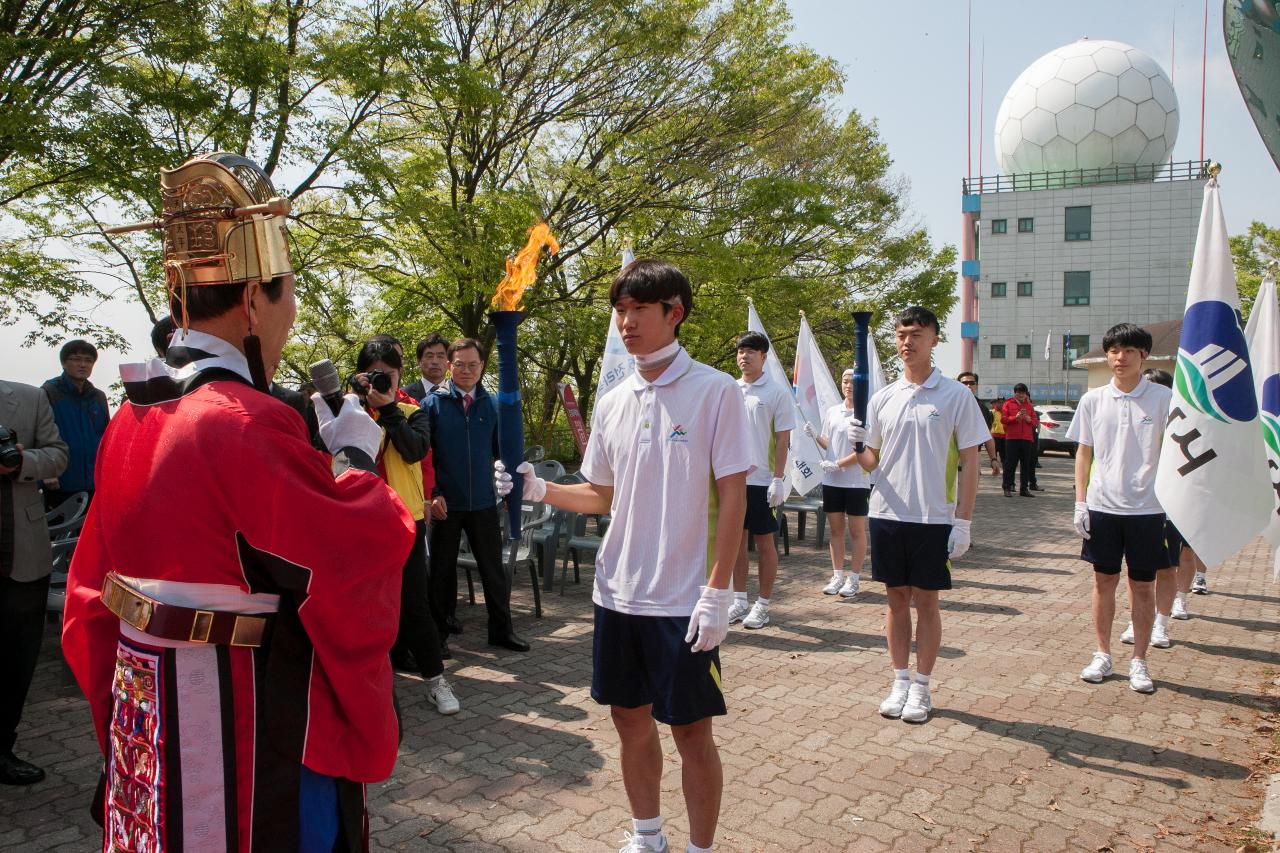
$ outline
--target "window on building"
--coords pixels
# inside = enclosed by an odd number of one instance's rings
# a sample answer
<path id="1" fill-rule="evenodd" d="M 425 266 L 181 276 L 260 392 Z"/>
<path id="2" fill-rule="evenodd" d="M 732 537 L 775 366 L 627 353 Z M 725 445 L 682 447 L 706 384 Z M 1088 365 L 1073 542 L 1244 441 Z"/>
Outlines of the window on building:
<path id="1" fill-rule="evenodd" d="M 1005 298 L 1007 295 L 1007 282 L 991 282 L 991 298 Z"/>
<path id="2" fill-rule="evenodd" d="M 1006 359 L 1006 345 L 1002 344 L 990 344 L 990 357 L 993 359 Z"/>
<path id="3" fill-rule="evenodd" d="M 1064 273 L 1064 306 L 1086 306 L 1090 304 L 1091 277 L 1090 271 L 1069 271 Z"/>
<path id="4" fill-rule="evenodd" d="M 1065 207 L 1065 241 L 1091 241 L 1091 206 L 1086 206 Z"/>
<path id="5" fill-rule="evenodd" d="M 1003 234 L 1007 233 L 1007 219 L 993 219 L 991 222 L 991 234 Z"/>
<path id="6" fill-rule="evenodd" d="M 1022 297 L 1029 297 L 1033 295 L 1033 282 L 1029 281 L 1019 281 L 1017 284 L 1017 296 Z"/>
<path id="7" fill-rule="evenodd" d="M 1016 347 L 1016 358 L 1021 359 L 1031 359 L 1031 344 L 1018 344 Z"/>
<path id="8" fill-rule="evenodd" d="M 1062 365 L 1063 369 L 1073 369 L 1071 362 L 1087 353 L 1090 348 L 1090 335 L 1063 335 L 1063 354 Z"/>
<path id="9" fill-rule="evenodd" d="M 1030 233 L 1034 232 L 1034 217 L 1022 217 L 1018 219 L 1018 233 Z"/>

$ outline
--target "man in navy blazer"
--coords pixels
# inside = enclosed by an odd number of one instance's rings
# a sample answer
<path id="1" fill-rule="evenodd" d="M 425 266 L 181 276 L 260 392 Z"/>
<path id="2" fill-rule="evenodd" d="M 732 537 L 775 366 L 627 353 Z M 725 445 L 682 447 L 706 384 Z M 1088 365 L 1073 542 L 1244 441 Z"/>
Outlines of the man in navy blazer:
<path id="1" fill-rule="evenodd" d="M 432 454 L 436 480 L 431 497 L 431 584 L 433 601 L 444 617 L 438 622 L 442 634 L 462 632 L 456 615 L 457 593 L 457 560 L 461 533 L 465 532 L 477 565 L 488 615 L 488 644 L 521 652 L 529 650 L 529 644 L 514 633 L 510 611 L 511 580 L 503 565 L 498 499 L 493 484 L 493 461 L 498 458 L 497 409 L 493 399 L 480 383 L 486 361 L 480 341 L 465 337 L 452 343 L 447 350 L 451 378 L 427 395 L 423 402 L 430 418 Z"/>

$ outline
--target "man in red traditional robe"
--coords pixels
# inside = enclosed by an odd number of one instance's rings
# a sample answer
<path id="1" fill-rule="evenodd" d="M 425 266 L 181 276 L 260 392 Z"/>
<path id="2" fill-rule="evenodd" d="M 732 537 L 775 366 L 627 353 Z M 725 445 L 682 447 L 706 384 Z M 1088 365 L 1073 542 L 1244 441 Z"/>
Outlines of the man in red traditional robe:
<path id="1" fill-rule="evenodd" d="M 314 450 L 299 413 L 266 393 L 296 312 L 284 223 L 288 208 L 257 164 L 236 155 L 212 153 L 162 173 L 164 255 L 172 312 L 181 327 L 163 361 L 121 366 L 127 399 L 104 433 L 96 470 L 97 491 L 70 569 L 63 635 L 64 653 L 88 701 L 107 764 L 97 812 L 104 822 L 104 849 L 138 851 L 367 850 L 364 785 L 391 775 L 399 739 L 388 654 L 396 635 L 401 571 L 415 535 L 412 515 L 373 470 L 380 430 L 349 396 L 337 416 L 316 396 L 321 438 L 353 465 L 335 480 L 327 456 Z"/>

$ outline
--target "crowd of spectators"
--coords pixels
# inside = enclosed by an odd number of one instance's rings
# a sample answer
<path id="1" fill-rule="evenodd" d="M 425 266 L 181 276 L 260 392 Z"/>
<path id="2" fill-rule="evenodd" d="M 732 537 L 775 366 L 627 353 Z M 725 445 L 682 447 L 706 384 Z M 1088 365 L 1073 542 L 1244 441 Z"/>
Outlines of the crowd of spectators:
<path id="1" fill-rule="evenodd" d="M 434 332 L 418 342 L 415 359 L 420 378 L 401 387 L 404 357 L 400 342 L 390 335 L 373 336 L 360 349 L 350 385 L 384 432 L 377 469 L 410 510 L 419 532 L 402 574 L 401 619 L 392 661 L 394 668 L 422 675 L 430 699 L 442 714 L 456 713 L 461 705 L 445 677 L 443 661 L 452 658 L 448 638 L 465 630 L 456 608 L 458 560 L 464 535 L 481 581 L 488 619 L 487 636 L 490 645 L 522 653 L 531 647 L 514 631 L 510 609 L 511 581 L 503 567 L 499 503 L 493 487 L 492 466 L 497 456 L 496 403 L 481 382 L 487 357 L 479 340 L 467 338 L 452 342 Z M 14 755 L 16 733 L 41 646 L 53 563 L 47 516 L 83 493 L 82 514 L 93 499 L 98 449 L 111 415 L 106 394 L 90 380 L 99 355 L 93 343 L 79 339 L 66 342 L 59 354 L 62 371 L 39 387 L 0 380 L 0 545 L 0 643 L 7 651 L 0 659 L 0 675 L 7 687 L 0 705 L 0 784 L 26 785 L 43 780 L 44 771 Z M 177 328 L 167 315 L 154 325 L 150 341 L 158 357 L 177 370 L 202 355 L 172 343 Z M 318 424 L 306 394 L 273 382 L 269 393 L 302 415 L 314 439 Z M 392 380 L 387 391 L 372 387 L 368 377 L 376 371 Z M 5 430 L 12 445 L 11 456 L 5 456 Z"/>

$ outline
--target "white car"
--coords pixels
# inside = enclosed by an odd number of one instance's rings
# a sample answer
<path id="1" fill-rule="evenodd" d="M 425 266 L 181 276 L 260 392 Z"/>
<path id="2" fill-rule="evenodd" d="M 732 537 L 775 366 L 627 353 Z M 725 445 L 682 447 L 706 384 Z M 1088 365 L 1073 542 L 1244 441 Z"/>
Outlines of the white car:
<path id="1" fill-rule="evenodd" d="M 1046 450 L 1064 450 L 1073 458 L 1076 454 L 1077 443 L 1067 438 L 1067 432 L 1075 413 L 1075 409 L 1066 405 L 1038 405 L 1034 407 L 1040 424 L 1038 454 L 1042 454 Z"/>

